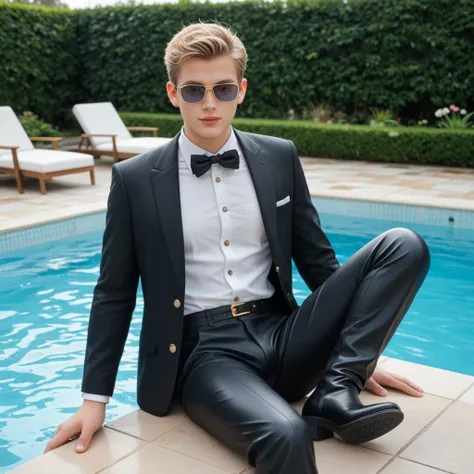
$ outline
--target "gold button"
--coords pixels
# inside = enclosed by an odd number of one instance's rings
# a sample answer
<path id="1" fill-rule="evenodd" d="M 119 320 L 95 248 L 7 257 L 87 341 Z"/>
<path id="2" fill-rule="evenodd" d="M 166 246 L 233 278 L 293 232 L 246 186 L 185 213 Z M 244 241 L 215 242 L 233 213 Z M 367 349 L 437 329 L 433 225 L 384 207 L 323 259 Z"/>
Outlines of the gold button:
<path id="1" fill-rule="evenodd" d="M 228 210 L 228 208 L 227 207 L 223 207 L 223 212 L 227 212 Z"/>
<path id="2" fill-rule="evenodd" d="M 234 301 L 238 302 L 240 298 L 237 296 L 235 296 L 234 299 Z"/>
<path id="3" fill-rule="evenodd" d="M 275 269 L 277 273 L 280 271 L 280 267 L 278 265 Z"/>
<path id="4" fill-rule="evenodd" d="M 227 240 L 224 242 L 225 246 L 229 246 L 230 245 L 230 241 L 228 240 Z"/>
<path id="5" fill-rule="evenodd" d="M 176 348 L 175 344 L 171 344 L 170 343 L 169 350 L 171 353 L 175 353 L 176 352 Z"/>
<path id="6" fill-rule="evenodd" d="M 232 270 L 228 270 L 228 274 L 231 275 L 233 274 L 233 271 Z"/>
<path id="7" fill-rule="evenodd" d="M 179 308 L 181 307 L 181 303 L 177 298 L 175 301 L 174 299 L 174 304 L 175 308 Z"/>
<path id="8" fill-rule="evenodd" d="M 222 180 L 218 177 L 216 177 L 216 182 L 218 182 L 218 183 Z"/>

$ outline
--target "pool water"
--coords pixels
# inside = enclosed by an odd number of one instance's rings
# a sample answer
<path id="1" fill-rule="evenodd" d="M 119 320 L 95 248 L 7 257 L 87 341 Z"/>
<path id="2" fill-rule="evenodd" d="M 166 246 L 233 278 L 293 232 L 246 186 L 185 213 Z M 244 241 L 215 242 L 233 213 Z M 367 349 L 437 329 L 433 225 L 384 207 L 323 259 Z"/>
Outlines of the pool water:
<path id="1" fill-rule="evenodd" d="M 94 286 L 99 274 L 102 231 L 99 231 L 0 254 L 0 426 L 0 472 L 5 472 L 41 454 L 57 426 L 78 408 L 82 402 L 80 390 L 88 321 Z M 432 257 L 431 268 L 426 280 L 401 325 L 384 352 L 388 356 L 463 373 L 474 376 L 474 231 L 420 224 L 408 225 L 402 223 L 321 213 L 322 224 L 342 263 L 366 243 L 383 231 L 396 226 L 409 227 L 418 232 L 428 243 Z M 144 300 L 140 289 L 128 339 L 120 366 L 114 395 L 107 409 L 106 422 L 137 408 L 135 400 L 138 341 Z M 310 292 L 294 268 L 295 297 L 300 304 Z"/>

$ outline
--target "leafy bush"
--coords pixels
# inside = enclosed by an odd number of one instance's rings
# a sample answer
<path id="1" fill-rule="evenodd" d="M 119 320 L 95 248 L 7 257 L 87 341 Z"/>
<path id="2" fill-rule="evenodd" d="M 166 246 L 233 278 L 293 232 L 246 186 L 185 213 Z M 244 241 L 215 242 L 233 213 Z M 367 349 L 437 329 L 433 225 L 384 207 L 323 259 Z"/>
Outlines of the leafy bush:
<path id="1" fill-rule="evenodd" d="M 22 124 L 28 136 L 45 137 L 49 137 L 62 136 L 51 124 L 45 122 L 38 118 L 38 116 L 29 111 L 25 111 L 20 117 L 20 121 Z"/>
<path id="2" fill-rule="evenodd" d="M 335 125 L 319 124 L 309 121 L 287 120 L 268 120 L 241 118 L 236 118 L 233 122 L 234 127 L 239 130 L 285 138 L 294 141 L 301 155 L 316 157 L 339 158 L 374 161 L 440 165 L 449 166 L 474 167 L 474 131 L 466 130 L 441 129 L 417 127 L 407 127 L 391 128 L 356 125 Z M 183 124 L 181 116 L 176 114 L 158 114 L 121 112 L 120 114 L 127 126 L 154 126 L 159 128 L 159 136 L 172 137 L 179 132 Z"/>

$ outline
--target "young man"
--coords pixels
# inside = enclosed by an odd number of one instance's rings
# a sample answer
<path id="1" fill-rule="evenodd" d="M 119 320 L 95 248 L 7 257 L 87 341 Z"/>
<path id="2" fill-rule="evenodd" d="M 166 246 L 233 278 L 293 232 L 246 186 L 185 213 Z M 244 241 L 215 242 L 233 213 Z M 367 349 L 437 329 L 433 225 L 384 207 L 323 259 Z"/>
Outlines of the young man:
<path id="1" fill-rule="evenodd" d="M 235 451 L 243 454 L 259 474 L 315 474 L 313 442 L 338 434 L 345 442 L 359 444 L 387 433 L 404 419 L 400 408 L 392 402 L 363 406 L 357 396 L 364 387 L 384 396 L 382 385 L 398 388 L 418 397 L 423 391 L 404 378 L 375 369 L 378 358 L 410 306 L 427 273 L 430 260 L 428 248 L 422 238 L 408 229 L 396 228 L 377 236 L 340 267 L 313 205 L 294 143 L 288 140 L 238 131 L 231 126 L 238 105 L 244 100 L 248 81 L 244 79 L 247 57 L 242 41 L 221 25 L 200 23 L 185 27 L 167 45 L 165 61 L 169 77 L 166 90 L 172 104 L 180 109 L 185 126 L 169 144 L 113 166 L 100 272 L 91 310 L 82 388 L 85 400 L 78 412 L 60 426 L 46 448 L 47 452 L 80 433 L 77 451 L 83 453 L 104 421 L 106 403 L 112 392 L 135 304 L 138 281 L 141 276 L 145 304 L 139 350 L 137 403 L 144 411 L 160 417 L 166 414 L 173 398 L 178 399 L 191 419 Z M 312 293 L 299 308 L 292 294 L 292 258 Z M 316 387 L 300 415 L 288 403 L 303 398 Z"/>

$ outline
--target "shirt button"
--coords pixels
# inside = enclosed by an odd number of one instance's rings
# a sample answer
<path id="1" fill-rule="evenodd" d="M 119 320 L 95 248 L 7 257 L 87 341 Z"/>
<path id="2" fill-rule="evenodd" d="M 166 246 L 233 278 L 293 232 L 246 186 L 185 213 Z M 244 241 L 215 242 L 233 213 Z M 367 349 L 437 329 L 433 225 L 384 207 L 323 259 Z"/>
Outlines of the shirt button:
<path id="1" fill-rule="evenodd" d="M 232 270 L 228 270 L 228 274 L 231 275 L 233 274 L 233 271 Z"/>
<path id="2" fill-rule="evenodd" d="M 223 212 L 227 212 L 228 210 L 228 208 L 227 207 L 223 207 Z"/>
<path id="3" fill-rule="evenodd" d="M 238 296 L 235 296 L 234 299 L 234 301 L 238 302 L 240 299 Z"/>
<path id="4" fill-rule="evenodd" d="M 222 180 L 218 177 L 216 177 L 216 182 L 218 182 L 218 183 Z"/>
<path id="5" fill-rule="evenodd" d="M 170 344 L 169 349 L 169 350 L 171 353 L 175 353 L 176 351 L 176 345 L 174 344 Z"/>
<path id="6" fill-rule="evenodd" d="M 275 269 L 277 273 L 280 271 L 280 267 L 278 266 L 277 265 Z"/>
<path id="7" fill-rule="evenodd" d="M 225 246 L 229 246 L 230 245 L 230 241 L 228 240 L 227 240 L 224 242 Z"/>
<path id="8" fill-rule="evenodd" d="M 174 299 L 174 304 L 175 308 L 179 308 L 181 307 L 181 303 L 177 298 L 175 301 Z"/>

